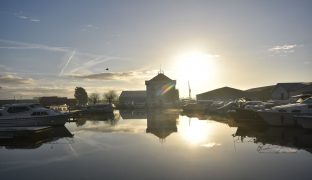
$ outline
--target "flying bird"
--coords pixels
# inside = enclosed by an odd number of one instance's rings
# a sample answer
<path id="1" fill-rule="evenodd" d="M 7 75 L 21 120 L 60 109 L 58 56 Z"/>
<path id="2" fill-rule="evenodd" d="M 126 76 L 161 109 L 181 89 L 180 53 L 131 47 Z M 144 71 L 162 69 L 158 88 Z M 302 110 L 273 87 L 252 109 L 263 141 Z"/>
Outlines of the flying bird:
<path id="1" fill-rule="evenodd" d="M 108 69 L 110 68 L 106 68 L 106 71 L 110 70 Z"/>

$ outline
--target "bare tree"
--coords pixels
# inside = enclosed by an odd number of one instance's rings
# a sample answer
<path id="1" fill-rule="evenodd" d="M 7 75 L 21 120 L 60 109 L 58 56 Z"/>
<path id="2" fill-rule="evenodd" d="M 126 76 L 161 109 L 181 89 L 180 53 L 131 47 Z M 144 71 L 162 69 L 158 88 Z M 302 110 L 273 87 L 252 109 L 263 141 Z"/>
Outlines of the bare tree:
<path id="1" fill-rule="evenodd" d="M 112 90 L 107 91 L 109 92 L 104 93 L 104 96 L 103 94 L 104 99 L 108 101 L 110 103 L 112 103 L 115 99 L 116 101 L 117 95 L 116 91 Z"/>
<path id="2" fill-rule="evenodd" d="M 89 96 L 89 102 L 95 104 L 99 102 L 100 98 L 99 94 L 97 93 L 91 93 Z"/>

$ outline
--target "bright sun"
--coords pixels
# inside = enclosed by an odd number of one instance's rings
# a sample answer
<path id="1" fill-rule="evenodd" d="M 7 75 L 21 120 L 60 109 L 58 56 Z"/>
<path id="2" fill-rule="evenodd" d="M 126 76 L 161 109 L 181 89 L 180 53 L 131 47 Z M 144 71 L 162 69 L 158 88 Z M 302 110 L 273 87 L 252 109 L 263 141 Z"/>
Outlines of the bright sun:
<path id="1" fill-rule="evenodd" d="M 204 53 L 197 51 L 192 51 L 194 52 L 189 52 L 178 55 L 175 59 L 175 65 L 174 67 L 177 78 L 179 82 L 179 83 L 186 84 L 189 80 L 192 87 L 192 89 L 202 89 L 204 84 L 205 85 L 211 85 L 212 83 L 215 79 L 217 71 L 217 67 L 216 60 L 217 56 L 206 53 Z"/>

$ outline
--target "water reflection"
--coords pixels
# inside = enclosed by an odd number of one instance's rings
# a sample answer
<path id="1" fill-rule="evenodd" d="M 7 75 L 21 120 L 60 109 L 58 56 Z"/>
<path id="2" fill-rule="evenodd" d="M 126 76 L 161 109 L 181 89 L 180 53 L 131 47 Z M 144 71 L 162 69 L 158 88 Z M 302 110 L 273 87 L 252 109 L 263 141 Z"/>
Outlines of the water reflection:
<path id="1" fill-rule="evenodd" d="M 236 142 L 250 142 L 257 143 L 258 145 L 257 151 L 261 153 L 277 153 L 296 152 L 301 149 L 311 153 L 312 151 L 312 132 L 310 131 L 298 128 L 288 128 L 282 127 L 264 126 L 266 125 L 258 126 L 253 126 L 252 124 L 240 123 L 236 123 L 237 130 L 234 136 L 236 138 Z"/>
<path id="2" fill-rule="evenodd" d="M 291 129 L 253 125 L 236 122 L 225 116 L 191 115 L 185 116 L 176 111 L 141 111 L 118 111 L 113 114 L 95 114 L 82 117 L 79 126 L 75 123 L 66 123 L 68 130 L 64 127 L 58 132 L 54 129 L 55 134 L 31 135 L 22 139 L 17 138 L 6 142 L 1 141 L 1 147 L 10 148 L 25 148 L 21 150 L 9 151 L 0 148 L 1 166 L 1 179 L 34 179 L 41 177 L 55 179 L 79 179 L 122 179 L 167 179 L 206 179 L 210 177 L 214 179 L 258 179 L 279 179 L 296 178 L 300 172 L 300 179 L 309 179 L 309 170 L 305 167 L 310 167 L 312 163 L 311 149 L 312 145 L 311 132 L 300 129 Z M 69 144 L 61 144 L 50 149 L 49 144 L 62 142 L 68 139 L 63 137 L 71 137 L 71 133 L 76 134 Z M 277 155 L 276 152 L 299 152 L 291 155 Z M 264 152 L 275 152 L 267 154 L 263 155 Z"/>
<path id="3" fill-rule="evenodd" d="M 177 112 L 163 111 L 158 110 L 160 111 L 152 111 L 148 112 L 147 117 L 147 124 L 146 133 L 150 133 L 155 135 L 156 136 L 162 141 L 164 141 L 166 137 L 168 137 L 171 133 L 176 132 L 177 132 L 177 120 L 179 116 L 179 115 Z"/>
<path id="4" fill-rule="evenodd" d="M 0 147 L 3 147 L 7 149 L 35 149 L 46 143 L 50 143 L 57 142 L 57 140 L 64 138 L 72 138 L 73 134 L 70 133 L 66 127 L 62 126 L 63 127 L 52 127 L 37 131 L 12 131 L 8 132 L 8 131 L 0 133 Z"/>
<path id="5" fill-rule="evenodd" d="M 126 120 L 133 119 L 146 119 L 146 133 L 149 133 L 154 135 L 159 138 L 160 142 L 164 142 L 167 137 L 172 133 L 177 132 L 177 121 L 179 117 L 179 112 L 177 111 L 163 110 L 159 110 L 147 111 L 143 109 L 138 109 L 140 110 L 120 110 L 120 114 L 122 118 Z"/>
<path id="6" fill-rule="evenodd" d="M 244 121 L 236 121 L 226 116 L 197 115 L 193 114 L 180 115 L 179 111 L 157 110 L 152 111 L 138 110 L 121 110 L 120 112 L 110 113 L 102 113 L 83 115 L 78 118 L 76 123 L 76 127 L 71 129 L 72 132 L 95 132 L 110 133 L 114 132 L 125 133 L 145 133 L 150 134 L 156 137 L 163 143 L 167 138 L 173 134 L 177 134 L 176 138 L 178 137 L 191 145 L 195 145 L 208 148 L 222 145 L 219 139 L 214 136 L 228 127 L 235 127 L 234 136 L 234 143 L 240 143 L 251 142 L 257 146 L 257 152 L 293 152 L 301 149 L 312 153 L 312 132 L 303 129 L 293 128 L 288 128 L 264 126 L 255 125 L 251 123 L 243 123 Z M 35 133 L 28 133 L 21 136 L 17 133 L 5 134 L 2 133 L 0 139 L 0 146 L 10 149 L 19 148 L 32 149 L 40 147 L 43 144 L 53 142 L 61 138 L 73 136 L 66 127 L 55 127 L 43 132 Z M 217 122 L 223 124 L 221 126 L 210 122 Z M 135 121 L 140 119 L 144 121 Z M 230 138 L 231 133 L 227 138 Z"/>
<path id="7" fill-rule="evenodd" d="M 82 114 L 77 118 L 75 119 L 77 127 L 85 125 L 87 121 L 92 121 L 94 125 L 95 124 L 98 122 L 104 122 L 108 123 L 112 125 L 116 125 L 120 119 L 120 115 L 119 114 L 109 113 L 91 113 L 93 114 L 87 113 L 89 114 Z"/>
<path id="8" fill-rule="evenodd" d="M 252 119 L 244 119 L 246 120 L 235 119 L 235 120 L 228 116 L 213 115 L 197 114 L 192 113 L 190 114 L 184 114 L 183 118 L 187 117 L 191 120 L 192 119 L 207 120 L 211 120 L 229 125 L 231 127 L 237 127 L 236 131 L 233 135 L 234 139 L 234 143 L 252 143 L 257 144 L 257 151 L 260 153 L 291 153 L 296 152 L 299 150 L 304 150 L 311 153 L 312 151 L 312 131 L 300 128 L 293 128 L 279 127 L 269 126 L 262 123 L 252 123 L 257 122 Z M 186 130 L 193 134 L 189 137 L 195 136 L 201 132 L 201 125 L 193 130 L 192 130 L 191 126 Z M 191 142 L 195 142 L 201 140 L 199 139 L 205 135 L 198 135 L 198 137 L 194 137 Z M 206 127 L 202 132 L 207 133 L 212 130 Z"/>
<path id="9" fill-rule="evenodd" d="M 122 118 L 125 119 L 146 119 L 147 117 L 147 111 L 144 109 L 129 110 L 127 109 L 122 109 L 119 111 Z"/>

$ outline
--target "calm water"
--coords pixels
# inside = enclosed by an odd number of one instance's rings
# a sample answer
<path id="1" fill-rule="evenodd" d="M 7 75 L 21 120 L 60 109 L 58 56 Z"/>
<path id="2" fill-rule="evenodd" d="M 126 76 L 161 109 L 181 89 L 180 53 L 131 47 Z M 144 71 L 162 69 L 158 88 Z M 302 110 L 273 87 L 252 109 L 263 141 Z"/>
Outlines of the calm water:
<path id="1" fill-rule="evenodd" d="M 107 116 L 88 116 L 81 119 L 76 123 L 68 123 L 65 128 L 55 128 L 49 135 L 31 136 L 26 139 L 16 139 L 8 141 L 1 141 L 0 158 L 0 179 L 8 179 L 209 179 L 312 179 L 310 171 L 312 164 L 312 133 L 298 129 L 291 129 L 267 127 L 252 127 L 242 124 L 238 124 L 229 119 L 217 117 L 190 117 L 179 115 L 176 111 L 164 112 L 125 111 L 120 113 L 116 112 L 115 117 Z"/>

